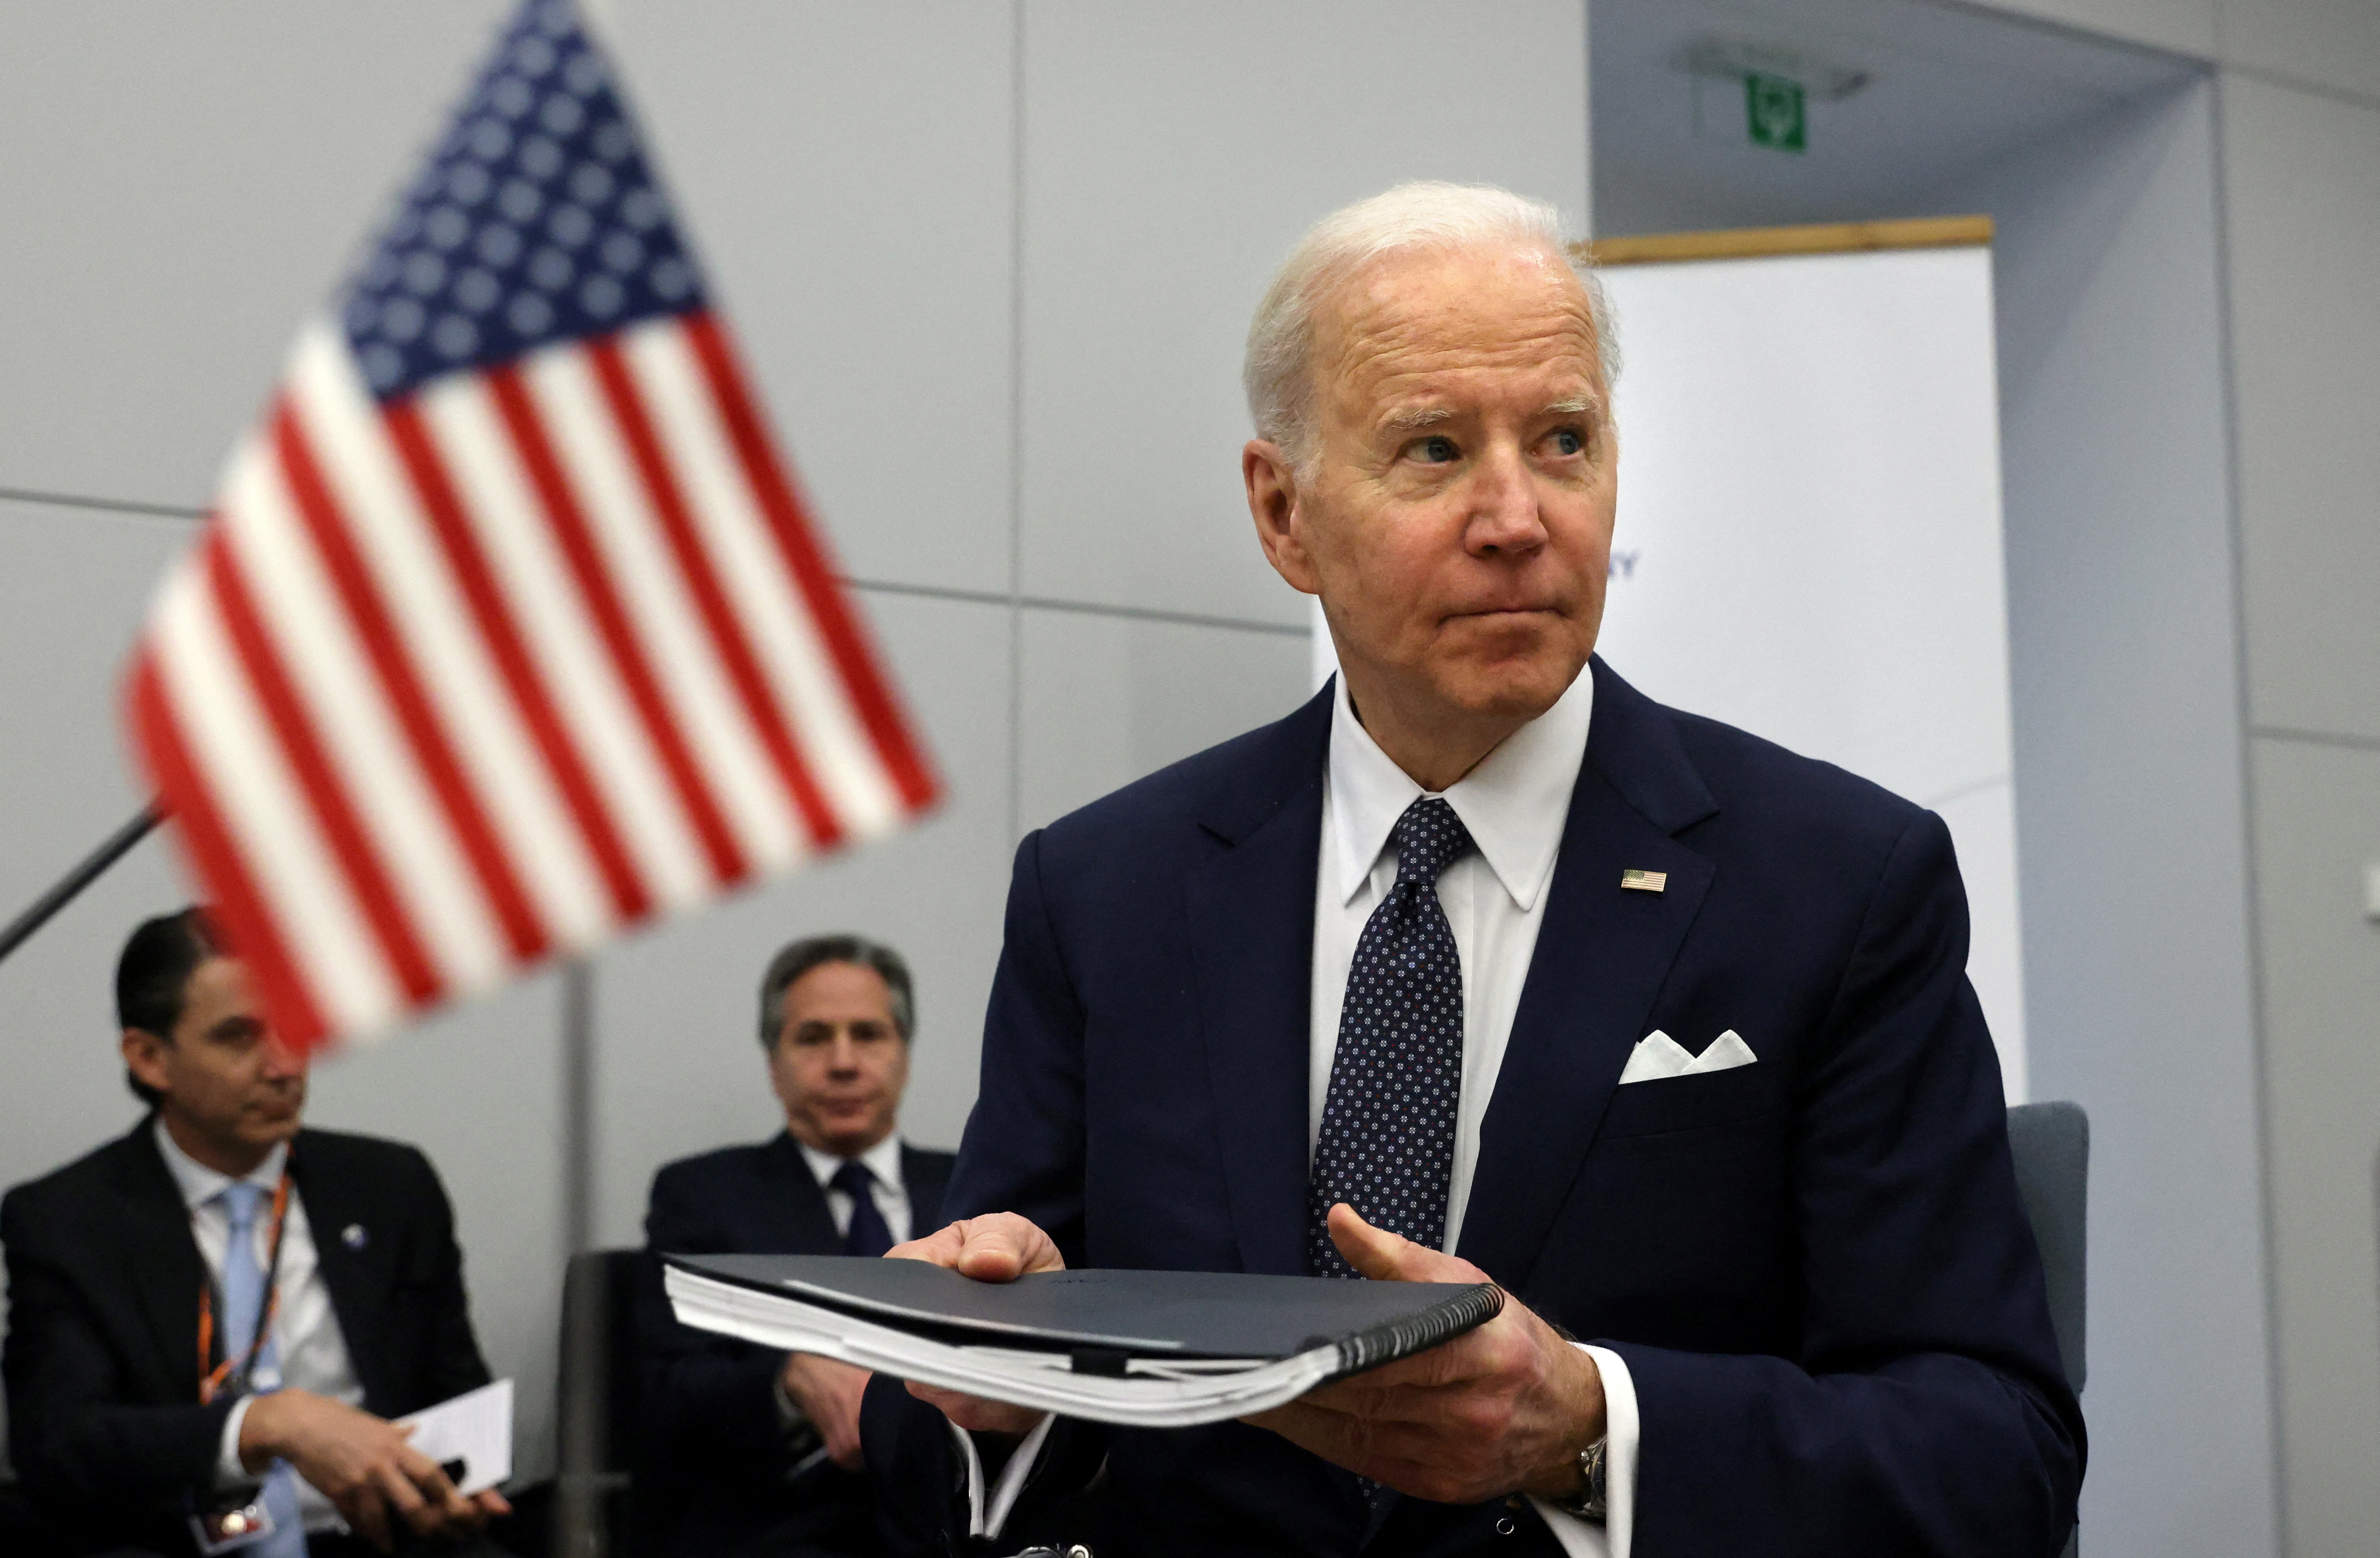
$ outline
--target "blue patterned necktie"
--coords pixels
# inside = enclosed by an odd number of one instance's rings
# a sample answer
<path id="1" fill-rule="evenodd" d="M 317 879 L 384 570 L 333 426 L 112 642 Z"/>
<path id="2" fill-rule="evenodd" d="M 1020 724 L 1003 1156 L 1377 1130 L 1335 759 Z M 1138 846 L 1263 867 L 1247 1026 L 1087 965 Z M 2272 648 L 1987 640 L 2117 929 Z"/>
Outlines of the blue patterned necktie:
<path id="1" fill-rule="evenodd" d="M 831 1186 L 844 1192 L 851 1200 L 852 1210 L 845 1238 L 845 1253 L 853 1256 L 881 1257 L 892 1248 L 893 1242 L 889 1226 L 871 1195 L 874 1177 L 866 1164 L 857 1160 L 846 1160 L 832 1177 Z"/>
<path id="2" fill-rule="evenodd" d="M 1352 964 L 1310 1180 L 1309 1259 L 1316 1275 L 1356 1276 L 1330 1237 L 1326 1219 L 1330 1205 L 1345 1200 L 1368 1223 L 1430 1248 L 1439 1248 L 1444 1239 L 1462 1067 L 1464 1004 L 1460 956 L 1435 887 L 1441 871 L 1473 845 L 1465 827 L 1444 798 L 1415 799 L 1396 823 L 1397 878 L 1364 926 Z"/>
<path id="3" fill-rule="evenodd" d="M 263 1189 L 251 1183 L 235 1182 L 219 1194 L 230 1223 L 222 1278 L 225 1350 L 233 1358 L 255 1336 L 267 1297 L 266 1275 L 257 1255 L 255 1231 Z M 285 1462 L 275 1460 L 264 1477 L 261 1498 L 275 1528 L 268 1536 L 239 1550 L 244 1558 L 305 1558 L 308 1547 L 297 1494 L 298 1474 Z M 276 1347 L 269 1333 L 248 1364 L 246 1382 L 249 1394 L 269 1394 L 282 1385 Z"/>

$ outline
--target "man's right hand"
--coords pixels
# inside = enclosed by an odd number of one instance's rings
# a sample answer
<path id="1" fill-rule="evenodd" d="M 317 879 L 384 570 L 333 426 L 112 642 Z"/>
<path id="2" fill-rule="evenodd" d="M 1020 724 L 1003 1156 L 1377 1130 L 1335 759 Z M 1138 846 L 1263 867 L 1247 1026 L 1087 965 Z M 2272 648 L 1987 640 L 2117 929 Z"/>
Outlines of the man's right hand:
<path id="1" fill-rule="evenodd" d="M 1050 1237 L 1029 1220 L 1014 1213 L 1001 1213 L 954 1222 L 933 1235 L 895 1247 L 886 1257 L 917 1260 L 956 1271 L 977 1281 L 1006 1283 L 1033 1272 L 1063 1269 L 1063 1259 Z M 1020 1437 L 1033 1430 L 1046 1413 L 912 1382 L 906 1386 L 912 1394 L 938 1407 L 955 1426 L 969 1431 L 987 1431 Z"/>
<path id="2" fill-rule="evenodd" d="M 425 1536 L 461 1536 L 482 1528 L 490 1515 L 505 1511 L 501 1496 L 487 1493 L 468 1499 L 458 1493 L 438 1465 L 409 1444 L 407 1430 L 334 1399 L 301 1390 L 287 1389 L 253 1398 L 241 1423 L 238 1450 L 243 1467 L 261 1475 L 275 1459 L 285 1461 L 309 1483 L 328 1497 L 352 1529 L 384 1552 L 395 1549 L 391 1509 L 416 1533 Z"/>

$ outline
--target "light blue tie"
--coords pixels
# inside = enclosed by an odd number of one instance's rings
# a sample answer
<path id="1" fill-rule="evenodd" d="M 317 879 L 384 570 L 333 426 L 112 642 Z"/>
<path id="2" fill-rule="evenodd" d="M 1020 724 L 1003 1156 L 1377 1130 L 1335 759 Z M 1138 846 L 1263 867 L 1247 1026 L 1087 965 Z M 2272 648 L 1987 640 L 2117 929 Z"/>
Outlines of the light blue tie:
<path id="1" fill-rule="evenodd" d="M 230 1223 L 223 1273 L 224 1344 L 227 1357 L 233 1357 L 253 1338 L 266 1296 L 265 1273 L 257 1258 L 255 1231 L 263 1188 L 249 1182 L 235 1182 L 220 1194 Z M 262 1500 L 275 1526 L 272 1534 L 239 1551 L 255 1558 L 305 1558 L 308 1548 L 298 1501 L 298 1475 L 285 1462 L 275 1460 L 263 1479 Z M 281 1387 L 278 1351 L 268 1334 L 248 1367 L 249 1393 L 262 1395 Z"/>

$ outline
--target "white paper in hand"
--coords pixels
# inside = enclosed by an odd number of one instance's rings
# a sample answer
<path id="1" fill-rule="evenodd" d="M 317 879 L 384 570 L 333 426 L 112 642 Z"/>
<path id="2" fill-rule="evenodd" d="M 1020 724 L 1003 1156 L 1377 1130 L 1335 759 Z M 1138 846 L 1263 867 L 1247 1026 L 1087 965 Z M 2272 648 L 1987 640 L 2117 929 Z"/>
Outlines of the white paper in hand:
<path id="1" fill-rule="evenodd" d="M 398 1420 L 412 1429 L 410 1446 L 453 1471 L 453 1462 L 461 1461 L 464 1469 L 454 1479 L 458 1491 L 467 1496 L 499 1485 L 512 1476 L 514 1382 L 504 1378 Z"/>

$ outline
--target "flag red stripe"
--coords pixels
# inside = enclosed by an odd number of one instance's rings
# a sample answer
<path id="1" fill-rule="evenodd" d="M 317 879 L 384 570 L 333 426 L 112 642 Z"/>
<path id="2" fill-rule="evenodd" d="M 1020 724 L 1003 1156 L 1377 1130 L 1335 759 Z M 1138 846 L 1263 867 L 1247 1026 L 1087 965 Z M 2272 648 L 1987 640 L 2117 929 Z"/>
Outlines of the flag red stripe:
<path id="1" fill-rule="evenodd" d="M 725 426 L 774 536 L 820 634 L 832 653 L 852 700 L 907 809 L 918 809 L 935 798 L 940 787 L 882 676 L 860 626 L 847 609 L 832 567 L 780 462 L 722 332 L 707 312 L 686 314 L 683 321 Z"/>
<path id="2" fill-rule="evenodd" d="M 311 1050 L 322 1041 L 328 1027 L 213 801 L 212 791 L 194 762 L 170 707 L 153 651 L 145 645 L 136 652 L 128 692 L 136 749 L 144 757 L 153 785 L 176 827 L 169 831 L 181 843 L 210 901 L 206 906 L 263 987 L 269 1008 L 278 1017 L 280 1037 L 299 1050 Z"/>
<path id="3" fill-rule="evenodd" d="M 222 527 L 215 526 L 201 542 L 203 564 L 230 640 L 271 727 L 396 980 L 413 1004 L 424 1004 L 440 993 L 443 980 L 421 944 L 394 887 L 371 834 L 355 809 L 276 647 L 272 643 Z"/>
<path id="4" fill-rule="evenodd" d="M 567 731 L 525 644 L 491 566 L 424 423 L 417 401 L 410 397 L 382 408 L 389 433 L 492 657 L 606 885 L 616 917 L 625 924 L 641 920 L 650 910 L 652 900 L 594 785 L 589 767 Z"/>
<path id="5" fill-rule="evenodd" d="M 352 534 L 290 405 L 285 399 L 273 416 L 273 440 L 288 487 L 418 761 L 453 828 L 490 903 L 495 907 L 516 961 L 532 961 L 546 952 L 551 940 L 460 761 L 398 637 L 392 616 L 362 562 Z"/>
<path id="6" fill-rule="evenodd" d="M 720 657 L 747 712 L 801 812 L 814 844 L 823 850 L 839 842 L 842 827 L 808 769 L 768 686 L 761 667 L 698 535 L 680 490 L 614 336 L 589 343 L 589 353 L 603 393 L 635 461 L 663 532 Z"/>
<path id="7" fill-rule="evenodd" d="M 540 498 L 548 525 L 561 547 L 614 663 L 708 855 L 716 879 L 723 884 L 741 881 L 749 870 L 675 723 L 610 578 L 516 368 L 507 363 L 486 370 L 488 386 Z"/>

